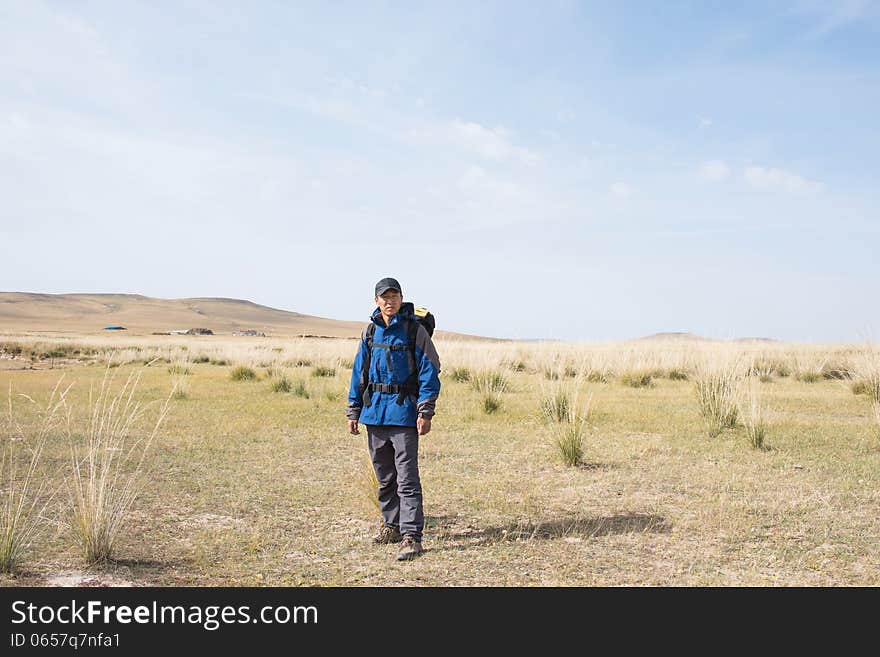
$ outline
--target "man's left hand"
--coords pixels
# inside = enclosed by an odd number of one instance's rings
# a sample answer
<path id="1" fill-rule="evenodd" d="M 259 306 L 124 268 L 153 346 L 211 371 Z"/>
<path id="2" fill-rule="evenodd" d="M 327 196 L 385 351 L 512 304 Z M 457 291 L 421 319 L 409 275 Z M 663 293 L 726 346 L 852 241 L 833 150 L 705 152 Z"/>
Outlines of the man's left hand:
<path id="1" fill-rule="evenodd" d="M 417 427 L 418 435 L 425 435 L 429 433 L 431 429 L 431 419 L 429 418 L 417 417 Z"/>

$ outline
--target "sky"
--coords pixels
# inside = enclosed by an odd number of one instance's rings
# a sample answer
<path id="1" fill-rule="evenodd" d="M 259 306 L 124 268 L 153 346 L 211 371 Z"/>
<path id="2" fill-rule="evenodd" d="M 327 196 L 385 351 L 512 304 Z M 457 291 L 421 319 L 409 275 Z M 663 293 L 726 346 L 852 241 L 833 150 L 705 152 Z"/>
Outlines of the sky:
<path id="1" fill-rule="evenodd" d="M 154 2 L 0 1 L 0 290 L 51 293 L 131 293 L 165 298 L 230 297 L 323 317 L 366 321 L 373 308 L 374 283 L 385 275 L 400 279 L 405 299 L 430 308 L 442 329 L 511 339 L 614 340 L 679 330 L 717 338 L 759 337 L 818 342 L 856 342 L 880 337 L 880 214 L 877 201 L 880 177 L 880 3 L 863 0 L 767 2 Z"/>

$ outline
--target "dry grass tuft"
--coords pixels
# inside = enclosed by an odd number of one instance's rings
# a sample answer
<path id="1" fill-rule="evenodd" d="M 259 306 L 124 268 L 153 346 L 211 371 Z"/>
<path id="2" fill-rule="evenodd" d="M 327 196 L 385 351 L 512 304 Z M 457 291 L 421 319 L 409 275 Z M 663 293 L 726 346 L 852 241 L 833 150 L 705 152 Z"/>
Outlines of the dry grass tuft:
<path id="1" fill-rule="evenodd" d="M 72 423 L 68 421 L 68 434 L 71 446 L 72 473 L 68 479 L 74 531 L 87 563 L 106 561 L 111 558 L 116 540 L 129 509 L 146 481 L 146 456 L 167 414 L 170 397 L 160 409 L 151 431 L 145 431 L 141 425 L 150 404 L 143 404 L 134 397 L 141 374 L 133 371 L 117 394 L 112 393 L 113 377 L 107 369 L 97 393 L 91 388 L 89 396 L 89 420 L 83 437 L 77 436 Z"/>
<path id="2" fill-rule="evenodd" d="M 579 377 L 569 384 L 557 384 L 544 394 L 541 405 L 542 416 L 551 424 L 552 443 L 559 458 L 566 466 L 577 466 L 583 463 L 587 430 L 592 398 L 592 392 L 584 400 L 582 393 L 583 378 Z"/>
<path id="3" fill-rule="evenodd" d="M 280 377 L 276 378 L 271 382 L 270 387 L 271 391 L 277 393 L 289 393 L 293 388 L 292 383 L 283 373 Z"/>
<path id="4" fill-rule="evenodd" d="M 450 376 L 452 380 L 456 382 L 463 383 L 470 382 L 471 378 L 471 373 L 469 369 L 464 367 L 457 367 L 452 370 Z"/>
<path id="5" fill-rule="evenodd" d="M 682 368 L 673 368 L 668 371 L 667 375 L 670 380 L 677 381 L 685 381 L 689 379 L 689 375 L 687 371 Z"/>
<path id="6" fill-rule="evenodd" d="M 297 380 L 294 384 L 292 390 L 293 394 L 297 397 L 305 399 L 310 399 L 310 394 L 308 388 L 306 384 L 303 380 Z"/>
<path id="7" fill-rule="evenodd" d="M 168 372 L 173 375 L 179 375 L 184 376 L 189 375 L 192 373 L 188 363 L 186 361 L 182 361 L 173 364 L 168 367 Z"/>
<path id="8" fill-rule="evenodd" d="M 739 417 L 738 398 L 740 385 L 744 375 L 742 359 L 735 354 L 726 352 L 715 352 L 706 356 L 699 365 L 694 380 L 696 394 L 700 412 L 707 423 L 710 437 L 715 437 L 726 429 L 736 427 Z"/>
<path id="9" fill-rule="evenodd" d="M 851 358 L 848 373 L 853 392 L 857 394 L 866 394 L 873 404 L 880 402 L 880 349 L 869 347 L 854 354 Z"/>
<path id="10" fill-rule="evenodd" d="M 7 427 L 2 437 L 3 444 L 0 459 L 0 484 L 4 503 L 0 519 L 0 572 L 9 573 L 15 570 L 39 533 L 39 519 L 52 496 L 46 495 L 47 479 L 43 478 L 37 482 L 36 472 L 48 439 L 58 426 L 61 412 L 70 386 L 61 391 L 62 376 L 56 384 L 45 405 L 41 407 L 30 397 L 23 394 L 18 395 L 32 404 L 37 413 L 36 429 L 26 429 L 17 421 L 11 381 L 9 386 Z"/>
<path id="11" fill-rule="evenodd" d="M 271 391 L 277 393 L 290 393 L 293 389 L 293 384 L 287 374 L 286 370 L 283 366 L 276 364 L 267 370 L 267 375 L 271 378 L 270 389 Z"/>
<path id="12" fill-rule="evenodd" d="M 880 349 L 869 344 L 866 348 L 852 355 L 847 372 L 852 391 L 856 394 L 864 394 L 869 398 L 872 408 L 872 417 L 878 437 L 880 437 Z"/>
<path id="13" fill-rule="evenodd" d="M 806 383 L 815 383 L 824 379 L 824 373 L 828 359 L 827 355 L 806 352 L 794 355 L 794 363 L 793 370 L 795 378 L 799 381 Z"/>
<path id="14" fill-rule="evenodd" d="M 759 381 L 758 377 L 750 376 L 745 387 L 746 393 L 743 408 L 741 412 L 750 444 L 755 449 L 763 450 L 768 448 L 765 443 L 767 431 L 766 422 L 763 409 L 761 405 Z"/>
<path id="15" fill-rule="evenodd" d="M 247 366 L 241 365 L 233 369 L 230 374 L 230 379 L 233 381 L 252 381 L 257 380 L 257 372 L 252 368 Z"/>
<path id="16" fill-rule="evenodd" d="M 567 391 L 561 388 L 549 394 L 544 396 L 541 401 L 541 412 L 544 418 L 550 422 L 563 422 L 567 420 L 570 413 L 571 402 Z"/>
<path id="17" fill-rule="evenodd" d="M 485 370 L 477 373 L 472 377 L 471 384 L 474 390 L 478 392 L 481 396 L 481 406 L 483 411 L 487 414 L 491 414 L 499 410 L 502 405 L 502 395 L 509 385 L 509 378 L 504 372 L 500 371 Z"/>
<path id="18" fill-rule="evenodd" d="M 649 388 L 654 386 L 653 372 L 646 370 L 630 370 L 622 373 L 620 379 L 622 385 L 634 388 Z"/>

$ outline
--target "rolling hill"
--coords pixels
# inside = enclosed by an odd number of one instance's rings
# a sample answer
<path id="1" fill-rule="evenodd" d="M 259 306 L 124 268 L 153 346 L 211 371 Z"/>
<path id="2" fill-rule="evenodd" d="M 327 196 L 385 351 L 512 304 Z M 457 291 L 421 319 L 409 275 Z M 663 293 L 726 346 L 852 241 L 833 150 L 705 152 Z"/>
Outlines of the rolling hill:
<path id="1" fill-rule="evenodd" d="M 230 334 L 241 329 L 251 329 L 275 336 L 357 337 L 367 321 L 344 321 L 319 317 L 268 307 L 244 300 L 224 298 L 161 299 L 134 294 L 50 294 L 11 292 L 0 292 L 0 333 L 48 333 L 104 334 L 103 326 L 120 325 L 127 329 L 126 334 L 147 334 L 193 328 L 209 328 L 216 334 Z M 448 339 L 488 339 L 438 330 L 434 335 Z"/>

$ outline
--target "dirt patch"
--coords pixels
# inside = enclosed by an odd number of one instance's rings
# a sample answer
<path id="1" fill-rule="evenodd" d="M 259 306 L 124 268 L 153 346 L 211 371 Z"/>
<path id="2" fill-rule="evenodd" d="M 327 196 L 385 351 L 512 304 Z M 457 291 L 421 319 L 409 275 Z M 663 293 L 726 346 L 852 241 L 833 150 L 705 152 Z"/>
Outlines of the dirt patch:
<path id="1" fill-rule="evenodd" d="M 45 583 L 46 586 L 62 587 L 131 587 L 143 585 L 110 575 L 104 574 L 87 574 L 72 572 L 70 573 L 62 573 L 46 578 Z"/>
<path id="2" fill-rule="evenodd" d="M 216 529 L 243 529 L 247 526 L 245 520 L 229 516 L 210 513 L 203 513 L 184 520 L 184 524 L 191 526 Z"/>

